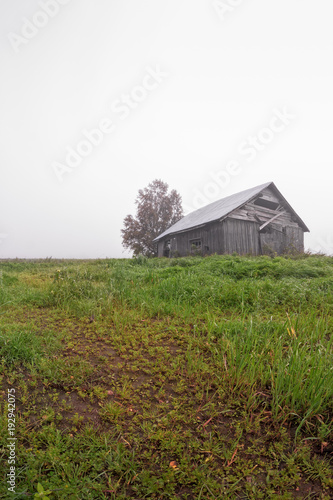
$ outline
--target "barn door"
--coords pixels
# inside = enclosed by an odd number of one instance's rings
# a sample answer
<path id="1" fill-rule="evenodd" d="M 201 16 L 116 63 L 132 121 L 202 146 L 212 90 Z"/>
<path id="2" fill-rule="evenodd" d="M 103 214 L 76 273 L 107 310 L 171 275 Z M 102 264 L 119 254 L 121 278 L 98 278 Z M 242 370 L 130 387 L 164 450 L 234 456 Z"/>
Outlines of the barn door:
<path id="1" fill-rule="evenodd" d="M 170 255 L 170 248 L 171 244 L 170 240 L 166 240 L 164 243 L 163 250 L 163 255 L 164 257 L 168 257 L 169 259 Z"/>
<path id="2" fill-rule="evenodd" d="M 259 245 L 261 254 L 271 255 L 275 253 L 279 254 L 283 253 L 283 249 L 285 245 L 285 230 L 281 225 L 275 226 L 272 223 L 274 222 L 286 212 L 282 211 L 275 215 L 269 220 L 262 224 L 259 228 Z"/>
<path id="3" fill-rule="evenodd" d="M 268 226 L 259 232 L 259 240 L 260 250 L 261 254 L 266 255 L 270 255 L 275 253 L 279 254 L 283 253 L 283 249 L 285 245 L 285 236 L 282 230 L 278 230 L 270 226 Z"/>

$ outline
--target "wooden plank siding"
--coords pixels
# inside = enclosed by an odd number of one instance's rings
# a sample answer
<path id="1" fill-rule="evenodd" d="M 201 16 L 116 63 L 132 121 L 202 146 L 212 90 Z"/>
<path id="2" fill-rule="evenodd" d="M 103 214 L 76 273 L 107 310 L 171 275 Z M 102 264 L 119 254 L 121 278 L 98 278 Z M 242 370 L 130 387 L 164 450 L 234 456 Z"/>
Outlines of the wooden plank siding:
<path id="1" fill-rule="evenodd" d="M 170 251 L 171 255 L 175 255 L 184 256 L 192 254 L 192 243 L 195 241 L 201 240 L 201 245 L 202 253 L 206 255 L 217 253 L 223 253 L 225 252 L 220 250 L 224 248 L 224 233 L 222 223 L 218 222 L 206 225 L 203 227 L 187 231 L 168 237 L 164 238 L 158 242 L 158 257 L 162 257 L 164 252 L 164 243 L 170 239 Z"/>
<path id="2" fill-rule="evenodd" d="M 267 208 L 257 206 L 252 203 L 248 203 L 239 209 L 238 209 L 228 216 L 231 218 L 238 219 L 255 222 L 258 222 L 258 218 L 264 223 L 271 219 L 281 211 L 274 210 Z M 297 223 L 293 220 L 292 216 L 289 212 L 285 211 L 285 213 L 279 217 L 279 225 L 283 226 L 287 225 L 295 227 L 299 227 Z"/>
<path id="3" fill-rule="evenodd" d="M 263 254 L 269 253 L 272 251 L 278 254 L 282 254 L 293 249 L 302 252 L 304 251 L 304 234 L 301 228 L 288 227 L 288 226 L 282 229 L 272 225 L 271 229 L 269 233 L 261 233 L 260 235 L 262 251 Z"/>
<path id="4" fill-rule="evenodd" d="M 225 242 L 224 248 L 222 253 L 226 253 L 229 254 L 235 252 L 242 255 L 247 254 L 260 255 L 259 236 L 259 223 L 227 218 L 223 223 Z"/>
<path id="5" fill-rule="evenodd" d="M 171 238 L 171 254 L 178 254 L 182 256 L 192 254 L 192 245 L 194 241 L 201 240 L 201 249 L 202 253 L 208 255 L 214 253 L 220 253 L 220 249 L 224 247 L 224 240 L 223 242 L 224 234 L 222 224 L 218 222 L 217 223 L 209 224 L 203 227 L 177 234 L 177 235 Z"/>
<path id="6" fill-rule="evenodd" d="M 229 218 L 226 220 L 208 225 L 203 228 L 188 231 L 175 235 L 170 238 L 170 256 L 186 256 L 192 253 L 191 245 L 194 240 L 201 240 L 202 246 L 202 252 L 204 255 L 217 254 L 230 254 L 235 252 L 241 255 L 248 254 L 256 255 L 267 254 L 274 252 L 278 254 L 283 254 L 289 249 L 294 248 L 300 252 L 304 251 L 304 234 L 302 229 L 298 227 L 288 226 L 283 227 L 277 224 L 269 224 L 269 232 L 259 233 L 259 223 Z M 158 257 L 164 257 L 164 244 L 168 237 L 158 242 Z"/>
<path id="7" fill-rule="evenodd" d="M 170 256 L 186 256 L 194 252 L 193 243 L 197 245 L 201 242 L 201 251 L 202 255 L 217 254 L 230 254 L 234 252 L 242 255 L 247 254 L 259 255 L 273 253 L 282 254 L 291 249 L 295 249 L 300 252 L 304 252 L 304 226 L 296 214 L 283 197 L 278 196 L 270 187 L 264 187 L 255 197 L 250 198 L 241 207 L 233 209 L 219 221 L 209 222 L 193 229 L 188 229 L 167 235 L 158 242 L 158 257 L 164 256 L 165 241 L 170 241 Z"/>
<path id="8" fill-rule="evenodd" d="M 180 233 L 170 238 L 170 250 L 172 255 L 186 256 L 192 254 L 192 242 L 196 240 L 201 240 L 201 246 L 203 255 L 230 253 L 236 252 L 240 254 L 245 254 L 250 253 L 257 256 L 260 252 L 258 227 L 259 229 L 259 224 L 238 220 L 226 219 L 225 221 L 213 223 L 201 228 Z M 167 238 L 158 243 L 158 256 L 163 257 L 164 242 L 168 239 Z"/>

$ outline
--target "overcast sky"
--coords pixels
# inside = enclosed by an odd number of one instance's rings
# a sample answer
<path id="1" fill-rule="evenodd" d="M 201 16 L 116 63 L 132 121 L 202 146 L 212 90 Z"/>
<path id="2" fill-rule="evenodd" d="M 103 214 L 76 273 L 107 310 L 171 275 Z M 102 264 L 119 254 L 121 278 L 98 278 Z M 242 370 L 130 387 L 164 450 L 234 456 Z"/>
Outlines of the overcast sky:
<path id="1" fill-rule="evenodd" d="M 332 0 L 101 0 L 0 0 L 1 109 L 0 128 L 0 257 L 104 258 L 130 256 L 122 247 L 120 233 L 125 215 L 136 212 L 134 202 L 138 191 L 158 177 L 181 194 L 186 212 L 234 193 L 272 180 L 311 230 L 305 237 L 306 248 L 333 253 L 332 207 L 333 59 Z"/>

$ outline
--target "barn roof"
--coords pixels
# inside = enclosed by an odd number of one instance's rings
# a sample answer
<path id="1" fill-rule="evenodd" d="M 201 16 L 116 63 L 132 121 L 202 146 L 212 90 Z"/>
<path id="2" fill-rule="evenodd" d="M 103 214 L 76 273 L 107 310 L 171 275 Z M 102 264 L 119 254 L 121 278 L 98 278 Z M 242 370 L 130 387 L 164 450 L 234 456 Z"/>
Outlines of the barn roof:
<path id="1" fill-rule="evenodd" d="M 251 200 L 259 194 L 265 188 L 271 188 L 284 204 L 287 209 L 293 214 L 300 226 L 305 232 L 309 232 L 309 230 L 305 224 L 278 190 L 273 182 L 269 182 L 264 184 L 251 188 L 219 200 L 188 214 L 157 237 L 154 241 L 157 241 L 166 236 L 180 232 L 182 232 L 199 227 L 208 223 L 220 220 L 224 218 L 232 212 Z"/>

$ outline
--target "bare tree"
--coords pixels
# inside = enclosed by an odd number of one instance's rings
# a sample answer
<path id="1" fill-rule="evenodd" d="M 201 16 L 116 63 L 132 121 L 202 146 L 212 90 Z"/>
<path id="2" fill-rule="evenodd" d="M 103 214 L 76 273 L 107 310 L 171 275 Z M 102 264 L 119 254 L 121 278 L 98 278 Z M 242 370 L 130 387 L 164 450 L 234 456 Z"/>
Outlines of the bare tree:
<path id="1" fill-rule="evenodd" d="M 124 248 L 133 250 L 134 255 L 142 254 L 149 257 L 157 255 L 157 246 L 153 241 L 156 237 L 183 217 L 183 211 L 181 197 L 177 191 L 173 190 L 168 193 L 168 184 L 158 179 L 150 183 L 147 187 L 139 191 L 135 202 L 137 207 L 137 212 L 135 218 L 131 215 L 127 215 L 124 220 L 124 229 L 121 230 Z"/>

